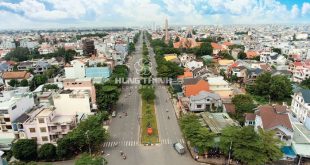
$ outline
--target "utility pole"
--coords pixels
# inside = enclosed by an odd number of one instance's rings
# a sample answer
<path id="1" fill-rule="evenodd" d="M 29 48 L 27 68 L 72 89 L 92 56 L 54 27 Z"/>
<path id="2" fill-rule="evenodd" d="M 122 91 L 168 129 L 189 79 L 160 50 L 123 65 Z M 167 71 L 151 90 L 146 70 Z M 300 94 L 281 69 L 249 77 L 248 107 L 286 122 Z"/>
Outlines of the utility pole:
<path id="1" fill-rule="evenodd" d="M 231 150 L 232 146 L 232 142 L 231 140 L 229 151 L 229 155 L 227 164 L 229 165 L 230 164 Z"/>
<path id="2" fill-rule="evenodd" d="M 91 156 L 91 149 L 90 145 L 89 136 L 88 137 L 89 130 L 88 130 L 85 132 L 88 142 L 89 153 Z"/>

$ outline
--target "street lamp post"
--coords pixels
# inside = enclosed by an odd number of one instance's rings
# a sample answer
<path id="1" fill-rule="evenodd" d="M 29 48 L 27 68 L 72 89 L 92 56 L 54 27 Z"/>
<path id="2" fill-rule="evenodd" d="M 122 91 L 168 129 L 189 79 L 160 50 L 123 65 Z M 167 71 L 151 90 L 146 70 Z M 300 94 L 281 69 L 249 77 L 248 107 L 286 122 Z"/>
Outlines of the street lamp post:
<path id="1" fill-rule="evenodd" d="M 91 149 L 90 145 L 89 136 L 88 135 L 89 131 L 88 129 L 85 133 L 88 141 L 88 145 L 90 156 L 91 154 Z"/>

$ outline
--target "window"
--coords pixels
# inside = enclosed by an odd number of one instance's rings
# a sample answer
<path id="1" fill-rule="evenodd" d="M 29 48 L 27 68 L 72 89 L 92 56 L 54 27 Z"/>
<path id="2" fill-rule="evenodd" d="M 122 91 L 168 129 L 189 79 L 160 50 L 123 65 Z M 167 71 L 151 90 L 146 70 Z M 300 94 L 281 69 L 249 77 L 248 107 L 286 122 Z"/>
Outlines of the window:
<path id="1" fill-rule="evenodd" d="M 10 118 L 4 118 L 5 123 L 6 122 L 10 122 Z"/>
<path id="2" fill-rule="evenodd" d="M 0 110 L 0 114 L 8 114 L 8 110 Z"/>
<path id="3" fill-rule="evenodd" d="M 41 127 L 40 130 L 42 132 L 46 132 L 46 128 L 45 127 Z"/>
<path id="4" fill-rule="evenodd" d="M 7 129 L 12 129 L 12 126 L 11 125 L 7 125 L 6 128 Z"/>
<path id="5" fill-rule="evenodd" d="M 35 128 L 29 128 L 29 131 L 32 133 L 36 132 Z"/>
<path id="6" fill-rule="evenodd" d="M 48 137 L 46 136 L 42 136 L 42 141 L 48 141 Z"/>
<path id="7" fill-rule="evenodd" d="M 12 108 L 12 110 L 16 109 L 17 107 L 15 104 Z"/>
<path id="8" fill-rule="evenodd" d="M 33 138 L 33 140 L 37 141 L 37 137 L 31 137 L 32 140 Z"/>
<path id="9" fill-rule="evenodd" d="M 53 130 L 57 130 L 57 126 L 51 126 L 52 131 Z"/>
<path id="10" fill-rule="evenodd" d="M 40 118 L 38 119 L 39 123 L 44 123 L 44 118 Z"/>
<path id="11" fill-rule="evenodd" d="M 68 127 L 65 125 L 61 125 L 61 129 L 66 129 Z"/>
<path id="12" fill-rule="evenodd" d="M 202 106 L 203 105 L 200 104 L 196 105 L 196 108 L 201 108 Z"/>

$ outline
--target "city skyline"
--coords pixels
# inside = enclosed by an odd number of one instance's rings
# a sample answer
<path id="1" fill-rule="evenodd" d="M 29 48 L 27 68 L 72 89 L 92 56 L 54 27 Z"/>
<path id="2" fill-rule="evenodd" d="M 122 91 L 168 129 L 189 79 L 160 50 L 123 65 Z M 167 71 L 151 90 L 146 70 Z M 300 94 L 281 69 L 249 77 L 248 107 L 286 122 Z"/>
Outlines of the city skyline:
<path id="1" fill-rule="evenodd" d="M 221 1 L 215 0 L 192 0 L 186 1 L 164 0 L 90 0 L 63 1 L 58 0 L 0 0 L 0 18 L 2 22 L 0 26 L 0 30 L 13 29 L 32 29 L 82 27 L 100 27 L 123 26 L 136 26 L 149 25 L 153 23 L 163 26 L 165 17 L 169 20 L 169 25 L 194 25 L 227 24 L 266 24 L 275 23 L 279 24 L 286 23 L 299 23 L 304 24 L 310 22 L 310 3 L 304 0 L 288 1 L 290 0 L 225 0 Z"/>

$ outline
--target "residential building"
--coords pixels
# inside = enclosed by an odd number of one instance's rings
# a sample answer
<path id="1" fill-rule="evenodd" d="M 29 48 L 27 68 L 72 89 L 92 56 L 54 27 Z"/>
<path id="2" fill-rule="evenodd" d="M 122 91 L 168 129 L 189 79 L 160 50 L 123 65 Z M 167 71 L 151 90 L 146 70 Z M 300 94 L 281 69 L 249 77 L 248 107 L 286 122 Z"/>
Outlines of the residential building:
<path id="1" fill-rule="evenodd" d="M 256 131 L 258 131 L 258 129 L 262 129 L 266 131 L 275 131 L 277 137 L 287 145 L 291 145 L 291 143 L 293 136 L 294 132 L 288 113 L 288 108 L 287 106 L 277 105 L 264 105 L 259 107 L 258 108 L 254 113 L 255 117 L 255 119 L 253 122 L 253 114 L 246 114 L 246 120 L 245 125 L 253 125 Z"/>
<path id="2" fill-rule="evenodd" d="M 185 67 L 190 69 L 191 71 L 195 69 L 200 68 L 204 66 L 203 62 L 201 61 L 192 60 L 192 61 L 185 63 Z"/>
<path id="3" fill-rule="evenodd" d="M 212 132 L 216 134 L 220 134 L 224 128 L 231 126 L 239 126 L 239 124 L 237 123 L 232 119 L 230 117 L 227 113 L 223 112 L 216 113 L 204 112 L 200 114 L 203 120 L 206 125 Z"/>
<path id="4" fill-rule="evenodd" d="M 96 54 L 94 43 L 94 41 L 89 39 L 86 39 L 82 41 L 83 45 L 83 54 L 86 56 L 90 56 L 94 54 Z"/>
<path id="5" fill-rule="evenodd" d="M 219 67 L 218 71 L 219 69 L 219 71 L 223 69 L 225 71 L 227 71 L 228 67 L 232 65 L 234 62 L 234 60 L 218 60 Z"/>
<path id="6" fill-rule="evenodd" d="M 64 69 L 65 69 L 65 77 L 71 79 L 80 78 L 84 78 L 86 77 L 85 72 L 86 62 L 85 62 L 81 60 L 73 60 L 72 62 L 71 60 L 71 65 L 66 65 Z"/>
<path id="7" fill-rule="evenodd" d="M 20 81 L 25 79 L 26 80 L 31 81 L 33 77 L 34 76 L 30 73 L 26 71 L 12 71 L 10 72 L 3 72 L 2 77 L 3 80 L 6 86 L 10 86 L 9 85 L 8 83 L 12 80 L 16 80 L 20 82 Z"/>
<path id="8" fill-rule="evenodd" d="M 291 109 L 292 115 L 298 119 L 301 123 L 305 123 L 306 119 L 310 116 L 310 90 L 308 89 L 301 89 L 297 91 L 296 90 L 292 98 Z"/>
<path id="9" fill-rule="evenodd" d="M 209 92 L 210 90 L 210 88 L 208 82 L 202 79 L 198 78 L 188 78 L 183 80 L 183 92 L 185 97 L 189 97 L 192 96 L 199 94 L 200 91 L 205 91 Z"/>
<path id="10" fill-rule="evenodd" d="M 64 90 L 62 91 L 54 94 L 53 97 L 53 101 L 58 115 L 78 115 L 80 116 L 93 114 L 92 110 L 93 110 L 97 107 L 93 107 L 91 103 L 91 95 L 90 95 L 88 90 Z"/>
<path id="11" fill-rule="evenodd" d="M 0 141 L 0 145 L 9 146 L 12 141 L 15 137 L 14 135 L 15 133 L 12 127 L 12 123 L 24 113 L 32 109 L 35 105 L 33 96 L 31 92 L 25 92 L 28 90 L 25 88 L 14 88 L 16 89 L 11 89 L 5 90 L 0 93 L 0 100 L 1 98 L 0 107 L 0 139 L 6 139 L 6 144 L 2 144 Z"/>
<path id="12" fill-rule="evenodd" d="M 190 111 L 194 112 L 209 111 L 218 111 L 221 106 L 222 108 L 222 102 L 220 96 L 217 94 L 204 91 L 200 91 L 197 95 L 189 97 L 189 104 L 188 106 Z"/>
<path id="13" fill-rule="evenodd" d="M 56 144 L 57 140 L 64 137 L 67 134 L 76 126 L 76 115 L 59 115 L 55 109 L 51 108 L 42 107 L 33 111 L 28 114 L 29 118 L 23 123 L 23 129 L 28 139 L 34 139 L 40 145 L 47 143 L 52 143 Z"/>
<path id="14" fill-rule="evenodd" d="M 180 61 L 183 67 L 184 65 L 185 67 L 185 64 L 191 61 L 196 59 L 196 55 L 192 54 L 183 53 L 183 54 L 179 56 Z"/>
<path id="15" fill-rule="evenodd" d="M 224 80 L 225 79 L 221 76 L 217 77 L 209 77 L 207 78 L 209 86 L 210 91 L 211 91 L 217 94 L 222 98 L 226 98 L 224 99 L 231 98 L 233 95 L 233 90 L 230 86 L 228 82 Z"/>
<path id="16" fill-rule="evenodd" d="M 96 92 L 95 87 L 91 78 L 84 78 L 82 79 L 65 79 L 63 80 L 64 90 L 88 90 L 90 94 L 91 98 L 92 105 L 96 103 Z"/>

